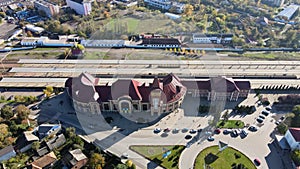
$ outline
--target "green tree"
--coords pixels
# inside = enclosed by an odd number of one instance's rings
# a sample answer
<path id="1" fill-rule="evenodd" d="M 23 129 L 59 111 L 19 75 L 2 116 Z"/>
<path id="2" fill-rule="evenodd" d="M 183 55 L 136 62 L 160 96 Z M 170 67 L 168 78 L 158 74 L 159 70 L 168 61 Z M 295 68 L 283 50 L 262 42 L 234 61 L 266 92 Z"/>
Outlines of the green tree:
<path id="1" fill-rule="evenodd" d="M 100 165 L 102 168 L 105 164 L 105 159 L 101 154 L 97 153 L 93 153 L 90 158 L 88 162 L 88 165 L 89 167 L 94 169 L 95 168 Z"/>
<path id="2" fill-rule="evenodd" d="M 136 169 L 136 166 L 131 160 L 127 160 L 126 163 L 125 163 L 128 169 Z"/>
<path id="3" fill-rule="evenodd" d="M 48 97 L 49 98 L 53 92 L 54 90 L 52 86 L 47 86 L 46 89 L 43 90 L 43 91 L 47 98 Z"/>
<path id="4" fill-rule="evenodd" d="M 5 106 L 1 108 L 1 117 L 7 120 L 8 120 L 14 116 L 14 114 L 11 106 L 5 105 Z"/>
<path id="5" fill-rule="evenodd" d="M 76 134 L 76 129 L 73 127 L 69 127 L 67 128 L 66 129 L 66 134 L 67 138 L 71 139 L 75 138 Z"/>
<path id="6" fill-rule="evenodd" d="M 4 142 L 2 141 L 7 137 L 9 133 L 8 129 L 8 125 L 4 124 L 0 124 L 0 142 Z"/>
<path id="7" fill-rule="evenodd" d="M 23 120 L 27 118 L 30 113 L 30 109 L 24 105 L 22 104 L 20 105 L 18 105 L 15 109 L 14 111 L 17 116 L 20 120 Z"/>
<path id="8" fill-rule="evenodd" d="M 287 125 L 286 125 L 283 123 L 282 123 L 278 125 L 277 128 L 277 129 L 280 134 L 285 134 L 288 128 Z"/>
<path id="9" fill-rule="evenodd" d="M 0 12 L 0 17 L 5 18 L 6 16 L 5 12 Z"/>
<path id="10" fill-rule="evenodd" d="M 188 4 L 186 6 L 185 4 L 184 13 L 186 16 L 191 16 L 193 12 L 194 8 L 192 5 Z"/>
<path id="11" fill-rule="evenodd" d="M 32 143 L 32 149 L 36 151 L 40 148 L 40 142 L 38 141 L 36 141 Z"/>
<path id="12" fill-rule="evenodd" d="M 115 167 L 113 168 L 116 169 L 127 169 L 129 168 L 125 165 L 123 164 L 119 164 Z"/>
<path id="13" fill-rule="evenodd" d="M 291 152 L 291 157 L 293 161 L 294 161 L 296 165 L 299 165 L 300 163 L 300 150 L 296 150 L 298 149 L 295 150 Z"/>

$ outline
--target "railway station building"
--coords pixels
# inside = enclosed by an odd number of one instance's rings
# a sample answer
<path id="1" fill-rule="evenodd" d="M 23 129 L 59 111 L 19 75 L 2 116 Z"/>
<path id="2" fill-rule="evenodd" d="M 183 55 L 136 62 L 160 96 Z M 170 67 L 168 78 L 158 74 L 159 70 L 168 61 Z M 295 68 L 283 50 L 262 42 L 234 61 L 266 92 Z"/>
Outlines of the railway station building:
<path id="1" fill-rule="evenodd" d="M 153 115 L 159 115 L 165 113 L 169 113 L 174 111 L 180 107 L 186 94 L 188 93 L 195 97 L 201 97 L 210 100 L 221 100 L 236 101 L 240 98 L 245 98 L 248 96 L 250 89 L 250 82 L 246 80 L 242 81 L 234 81 L 233 79 L 224 77 L 217 77 L 204 80 L 181 80 L 175 75 L 171 73 L 162 78 L 155 77 L 150 83 L 138 81 L 133 79 L 118 79 L 112 82 L 103 83 L 100 79 L 93 76 L 87 73 L 83 73 L 77 77 L 68 78 L 65 84 L 66 89 L 73 103 L 73 105 L 76 111 L 85 112 L 90 112 L 93 114 L 98 114 L 102 111 L 112 111 L 129 114 L 139 112 L 147 112 Z"/>

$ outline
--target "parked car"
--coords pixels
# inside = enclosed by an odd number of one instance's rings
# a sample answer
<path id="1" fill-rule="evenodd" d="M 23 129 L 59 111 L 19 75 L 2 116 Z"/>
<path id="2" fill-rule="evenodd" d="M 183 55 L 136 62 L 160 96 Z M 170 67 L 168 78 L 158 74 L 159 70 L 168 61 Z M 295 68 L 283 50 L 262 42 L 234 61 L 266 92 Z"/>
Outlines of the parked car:
<path id="1" fill-rule="evenodd" d="M 230 137 L 237 137 L 238 135 L 238 134 L 237 130 L 233 130 L 230 135 L 232 136 Z"/>
<path id="2" fill-rule="evenodd" d="M 155 128 L 153 132 L 156 133 L 158 133 L 162 130 L 159 128 Z"/>
<path id="3" fill-rule="evenodd" d="M 178 133 L 180 131 L 178 130 L 180 129 L 176 128 L 171 131 L 174 133 Z"/>
<path id="4" fill-rule="evenodd" d="M 257 131 L 257 127 L 253 126 L 250 126 L 248 129 L 248 130 L 253 132 Z"/>
<path id="5" fill-rule="evenodd" d="M 273 109 L 269 106 L 268 105 L 265 109 L 269 111 Z"/>
<path id="6" fill-rule="evenodd" d="M 186 134 L 185 139 L 187 139 L 187 140 L 192 138 L 192 136 L 191 135 L 187 135 Z"/>
<path id="7" fill-rule="evenodd" d="M 191 143 L 187 143 L 186 146 L 186 148 L 189 148 L 191 145 Z"/>
<path id="8" fill-rule="evenodd" d="M 247 133 L 246 130 L 243 129 L 241 132 L 241 135 L 246 136 L 249 134 Z"/>
<path id="9" fill-rule="evenodd" d="M 274 123 L 277 125 L 278 125 L 283 121 L 279 119 L 279 120 Z"/>
<path id="10" fill-rule="evenodd" d="M 264 110 L 262 112 L 263 115 L 268 116 L 269 114 L 269 112 Z"/>
<path id="11" fill-rule="evenodd" d="M 195 134 L 197 131 L 193 129 L 192 129 L 188 132 L 191 134 Z"/>
<path id="12" fill-rule="evenodd" d="M 256 158 L 255 160 L 254 158 L 254 162 L 256 166 L 259 166 L 261 164 L 260 160 Z"/>
<path id="13" fill-rule="evenodd" d="M 210 136 L 206 139 L 209 141 L 214 141 L 214 138 L 211 136 Z"/>
<path id="14" fill-rule="evenodd" d="M 225 129 L 224 131 L 223 129 L 223 134 L 225 134 L 226 135 L 231 133 L 233 131 L 230 129 Z"/>
<path id="15" fill-rule="evenodd" d="M 168 128 L 164 129 L 164 132 L 168 132 L 172 131 Z"/>
<path id="16" fill-rule="evenodd" d="M 182 131 L 184 133 L 188 131 L 190 129 L 186 128 L 183 128 Z"/>
<path id="17" fill-rule="evenodd" d="M 221 130 L 219 129 L 215 129 L 214 132 L 216 134 L 220 134 L 221 132 Z"/>
<path id="18" fill-rule="evenodd" d="M 255 120 L 259 123 L 263 123 L 263 119 L 259 118 L 258 118 Z"/>
<path id="19" fill-rule="evenodd" d="M 281 116 L 279 120 L 282 120 L 282 122 L 285 118 L 285 116 L 282 116 L 282 118 Z"/>
<path id="20" fill-rule="evenodd" d="M 261 115 L 259 115 L 259 118 L 264 119 L 265 119 L 265 116 Z"/>

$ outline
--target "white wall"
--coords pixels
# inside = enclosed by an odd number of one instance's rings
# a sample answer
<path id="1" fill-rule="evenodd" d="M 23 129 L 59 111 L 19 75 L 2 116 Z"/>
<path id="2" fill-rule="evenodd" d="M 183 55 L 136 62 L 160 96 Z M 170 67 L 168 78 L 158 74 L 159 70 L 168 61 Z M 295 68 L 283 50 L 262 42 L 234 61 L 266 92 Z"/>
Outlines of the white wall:
<path id="1" fill-rule="evenodd" d="M 86 2 L 82 4 L 74 2 L 74 1 L 69 0 L 65 1 L 67 2 L 67 6 L 71 7 L 70 8 L 75 10 L 76 12 L 77 13 L 81 15 L 89 15 L 91 13 L 92 9 L 91 2 Z"/>

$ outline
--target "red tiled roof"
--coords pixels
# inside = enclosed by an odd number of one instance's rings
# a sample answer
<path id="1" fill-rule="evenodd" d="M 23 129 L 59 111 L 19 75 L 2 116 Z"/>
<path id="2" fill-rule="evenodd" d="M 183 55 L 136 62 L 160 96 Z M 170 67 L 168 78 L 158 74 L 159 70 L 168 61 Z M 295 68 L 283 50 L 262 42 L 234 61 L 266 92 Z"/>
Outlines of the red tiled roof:
<path id="1" fill-rule="evenodd" d="M 47 154 L 40 158 L 36 160 L 31 163 L 33 169 L 38 168 L 42 168 L 47 166 L 55 162 L 56 160 L 57 162 L 57 158 L 54 153 L 55 152 L 49 152 L 51 153 Z"/>
<path id="2" fill-rule="evenodd" d="M 93 76 L 86 73 L 82 73 L 79 77 L 71 78 L 69 78 L 66 82 L 65 86 L 69 88 L 69 94 L 76 100 L 84 103 L 93 102 L 97 100 L 98 98 L 94 96 L 98 93 L 96 93 L 94 85 L 95 83 L 95 79 Z"/>
<path id="3" fill-rule="evenodd" d="M 239 91 L 239 88 L 238 88 L 233 80 L 234 79 L 223 77 L 212 77 L 210 80 L 211 86 L 211 90 L 213 90 L 217 92 L 232 92 L 236 90 Z"/>
<path id="4" fill-rule="evenodd" d="M 162 91 L 162 84 L 158 78 L 156 77 L 155 77 L 152 84 L 152 88 L 155 89 L 161 89 Z"/>
<path id="5" fill-rule="evenodd" d="M 300 142 L 300 128 L 289 128 L 289 130 L 292 135 L 297 142 Z"/>
<path id="6" fill-rule="evenodd" d="M 120 97 L 125 96 L 129 96 L 134 100 L 142 100 L 141 94 L 140 93 L 137 87 L 142 85 L 137 81 L 133 80 L 126 80 L 120 79 L 118 80 L 112 84 L 111 89 L 112 98 L 113 100 L 117 100 Z"/>

